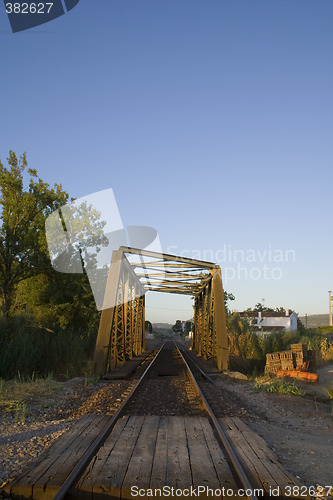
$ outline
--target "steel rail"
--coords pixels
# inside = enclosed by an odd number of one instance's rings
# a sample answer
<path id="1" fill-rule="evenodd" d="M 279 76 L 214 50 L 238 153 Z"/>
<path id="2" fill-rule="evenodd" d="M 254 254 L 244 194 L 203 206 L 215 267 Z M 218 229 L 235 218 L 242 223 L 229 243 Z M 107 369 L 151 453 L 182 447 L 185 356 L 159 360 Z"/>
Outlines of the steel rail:
<path id="1" fill-rule="evenodd" d="M 196 379 L 183 354 L 174 341 L 174 344 L 180 355 L 191 377 L 193 382 L 197 389 L 199 394 L 203 401 L 206 410 L 211 420 L 212 421 L 220 439 L 227 454 L 244 489 L 245 492 L 249 492 L 250 493 L 245 495 L 252 500 L 258 500 L 258 498 L 253 492 L 254 489 L 250 482 L 229 441 L 219 422 L 207 400 L 202 391 Z"/>
<path id="2" fill-rule="evenodd" d="M 112 417 L 81 458 L 53 498 L 53 500 L 62 500 L 72 487 L 76 484 L 93 457 L 104 443 L 107 438 L 110 434 L 117 421 L 124 413 L 131 399 L 134 395 L 152 367 L 166 343 L 165 341 L 152 360 L 139 379 L 135 386 L 131 391 Z"/>
<path id="3" fill-rule="evenodd" d="M 197 369 L 201 372 L 202 376 L 208 380 L 213 384 L 216 385 L 216 383 L 214 379 L 202 370 L 198 364 L 192 359 L 190 358 L 191 359 L 191 363 L 193 363 Z M 179 349 L 177 346 L 176 347 Z M 190 357 L 189 354 L 188 356 Z"/>

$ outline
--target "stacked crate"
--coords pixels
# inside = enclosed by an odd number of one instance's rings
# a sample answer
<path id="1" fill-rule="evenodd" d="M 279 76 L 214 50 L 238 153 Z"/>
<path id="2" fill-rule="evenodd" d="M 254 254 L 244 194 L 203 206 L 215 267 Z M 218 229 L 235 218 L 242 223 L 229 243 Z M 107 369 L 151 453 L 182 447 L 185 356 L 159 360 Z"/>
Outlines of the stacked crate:
<path id="1" fill-rule="evenodd" d="M 295 368 L 295 357 L 293 352 L 291 351 L 281 351 L 283 352 L 280 352 L 281 370 L 294 370 Z"/>
<path id="2" fill-rule="evenodd" d="M 291 349 L 295 356 L 296 362 L 296 366 L 294 367 L 301 368 L 302 368 L 305 362 L 306 364 L 307 360 L 307 348 L 305 344 L 291 344 Z"/>
<path id="3" fill-rule="evenodd" d="M 291 344 L 291 351 L 284 351 L 272 353 L 266 355 L 266 364 L 265 369 L 266 373 L 272 373 L 274 374 L 281 370 L 291 371 L 297 369 L 302 369 L 314 373 L 316 370 L 316 360 L 315 351 L 308 350 L 305 344 Z"/>
<path id="4" fill-rule="evenodd" d="M 275 373 L 279 370 L 281 369 L 281 365 L 280 354 L 279 352 L 274 352 L 276 353 L 271 353 L 266 355 L 266 368 L 265 368 L 267 373 Z"/>

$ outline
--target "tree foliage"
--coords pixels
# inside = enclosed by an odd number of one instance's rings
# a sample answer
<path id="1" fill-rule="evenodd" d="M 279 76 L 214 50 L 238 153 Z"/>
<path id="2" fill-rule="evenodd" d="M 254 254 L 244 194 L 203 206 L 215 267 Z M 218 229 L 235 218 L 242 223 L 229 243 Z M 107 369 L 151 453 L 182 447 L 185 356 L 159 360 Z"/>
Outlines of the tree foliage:
<path id="1" fill-rule="evenodd" d="M 228 302 L 231 301 L 235 300 L 235 296 L 231 293 L 230 293 L 225 290 L 224 291 L 224 301 L 226 316 L 227 318 L 231 313 L 231 312 L 228 305 Z"/>
<path id="2" fill-rule="evenodd" d="M 150 321 L 146 320 L 145 323 L 145 332 L 151 334 L 152 334 L 153 330 L 152 323 Z"/>
<path id="3" fill-rule="evenodd" d="M 192 320 L 188 320 L 185 322 L 184 329 L 184 336 L 188 336 L 192 330 L 193 328 L 193 324 Z"/>
<path id="4" fill-rule="evenodd" d="M 172 329 L 176 335 L 182 335 L 183 331 L 182 322 L 181 320 L 176 320 L 175 324 L 172 327 Z"/>
<path id="5" fill-rule="evenodd" d="M 99 317 L 87 275 L 81 268 L 81 274 L 68 274 L 55 271 L 51 265 L 45 234 L 45 219 L 57 210 L 63 216 L 61 207 L 66 204 L 66 214 L 70 211 L 71 232 L 64 228 L 66 253 L 54 238 L 54 250 L 57 258 L 62 259 L 65 268 L 71 267 L 71 258 L 76 252 L 80 264 L 88 261 L 93 272 L 97 259 L 98 246 L 104 245 L 103 230 L 104 222 L 100 220 L 100 214 L 92 207 L 82 204 L 69 203 L 69 196 L 59 183 L 51 186 L 40 179 L 35 170 L 29 168 L 25 153 L 19 159 L 14 152 L 10 151 L 6 167 L 0 160 L 0 345 L 1 357 L 0 377 L 13 377 L 19 372 L 21 376 L 28 377 L 34 374 L 45 376 L 51 372 L 61 374 L 68 373 L 73 376 L 88 367 L 95 341 Z M 96 249 L 95 255 L 89 247 L 93 242 Z"/>
<path id="6" fill-rule="evenodd" d="M 52 188 L 38 177 L 36 170 L 29 168 L 25 153 L 18 159 L 14 152 L 10 151 L 8 159 L 8 167 L 4 166 L 0 160 L 0 279 L 1 307 L 4 317 L 8 320 L 12 307 L 16 288 L 20 282 L 38 274 L 50 267 L 44 230 L 45 218 L 53 211 L 68 201 L 68 194 L 63 190 L 61 185 L 56 184 Z M 24 173 L 28 174 L 28 181 L 26 189 L 24 185 Z"/>
<path id="7" fill-rule="evenodd" d="M 85 202 L 81 203 L 71 200 L 60 184 L 55 184 L 52 188 L 38 177 L 36 170 L 29 169 L 25 153 L 18 159 L 15 153 L 10 151 L 7 168 L 0 161 L 0 278 L 1 308 L 6 323 L 13 313 L 33 315 L 37 325 L 53 330 L 65 329 L 80 332 L 87 331 L 96 326 L 98 314 L 84 265 L 89 269 L 90 275 L 98 281 L 99 272 L 108 273 L 105 269 L 97 270 L 97 255 L 101 247 L 107 244 L 103 230 L 105 223 L 96 209 Z M 46 240 L 45 225 L 47 219 L 49 242 L 51 233 L 53 264 L 63 272 L 57 272 L 52 268 Z M 68 226 L 64 223 L 64 212 L 67 218 Z"/>

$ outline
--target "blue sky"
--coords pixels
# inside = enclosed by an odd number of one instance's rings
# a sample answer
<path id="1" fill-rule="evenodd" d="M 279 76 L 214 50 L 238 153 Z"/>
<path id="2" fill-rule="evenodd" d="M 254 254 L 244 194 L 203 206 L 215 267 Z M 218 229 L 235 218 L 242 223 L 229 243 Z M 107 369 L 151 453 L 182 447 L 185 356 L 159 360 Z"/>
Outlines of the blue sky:
<path id="1" fill-rule="evenodd" d="M 26 150 L 30 166 L 37 169 L 42 179 L 50 183 L 61 183 L 71 196 L 79 197 L 107 188 L 113 188 L 124 225 L 149 225 L 158 230 L 163 250 L 195 257 L 211 255 L 221 258 L 225 248 L 233 250 L 228 258 L 220 261 L 226 289 L 237 297 L 231 307 L 242 310 L 265 298 L 265 305 L 290 307 L 301 314 L 325 313 L 328 309 L 328 290 L 333 288 L 332 243 L 332 172 L 333 4 L 331 0 L 107 0 L 82 0 L 73 10 L 48 24 L 12 35 L 3 4 L 0 5 L 1 80 L 0 121 L 0 158 L 4 161 L 10 149 L 20 153 Z M 190 317 L 191 307 L 187 297 L 148 296 L 147 319 L 165 321 Z M 245 261 L 251 251 L 255 261 Z M 282 262 L 273 261 L 278 254 Z"/>

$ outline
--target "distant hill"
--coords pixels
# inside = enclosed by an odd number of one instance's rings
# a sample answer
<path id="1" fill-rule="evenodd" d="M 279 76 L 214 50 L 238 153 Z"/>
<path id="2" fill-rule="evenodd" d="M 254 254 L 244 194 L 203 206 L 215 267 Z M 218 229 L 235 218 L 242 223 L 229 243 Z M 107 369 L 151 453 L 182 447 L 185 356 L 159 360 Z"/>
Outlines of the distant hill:
<path id="1" fill-rule="evenodd" d="M 157 328 L 164 328 L 171 329 L 173 325 L 168 323 L 153 323 L 152 326 Z"/>
<path id="2" fill-rule="evenodd" d="M 322 326 L 328 326 L 329 324 L 329 314 L 317 314 L 315 315 L 301 316 L 299 318 L 305 327 L 309 328 L 316 328 Z"/>
<path id="3" fill-rule="evenodd" d="M 166 323 L 154 323 L 152 324 L 153 330 L 153 334 L 155 334 L 157 336 L 167 336 L 174 335 L 172 328 L 173 325 Z"/>

